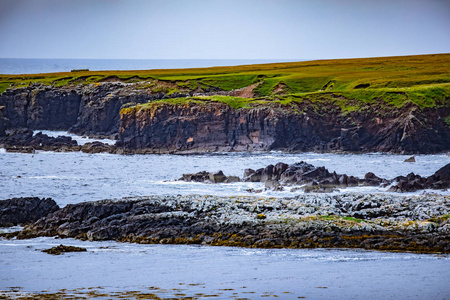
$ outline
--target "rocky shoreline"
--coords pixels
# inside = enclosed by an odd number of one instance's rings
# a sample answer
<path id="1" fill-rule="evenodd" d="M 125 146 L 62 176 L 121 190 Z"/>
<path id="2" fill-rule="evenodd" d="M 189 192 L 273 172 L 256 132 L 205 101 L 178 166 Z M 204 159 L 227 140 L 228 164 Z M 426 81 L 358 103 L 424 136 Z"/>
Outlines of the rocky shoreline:
<path id="1" fill-rule="evenodd" d="M 450 128 L 444 121 L 450 112 L 448 105 L 434 108 L 420 108 L 412 102 L 401 107 L 379 107 L 368 105 L 357 110 L 346 112 L 335 101 L 353 102 L 339 94 L 327 95 L 328 100 L 307 98 L 284 105 L 276 101 L 262 100 L 249 106 L 238 107 L 218 101 L 234 97 L 236 102 L 250 100 L 235 92 L 212 88 L 172 93 L 144 88 L 146 83 L 101 82 L 87 85 L 73 85 L 57 87 L 31 83 L 28 87 L 8 89 L 0 95 L 0 143 L 9 150 L 26 152 L 36 148 L 39 143 L 23 143 L 20 137 L 14 139 L 17 130 L 66 130 L 80 135 L 112 137 L 118 140 L 115 147 L 97 147 L 100 151 L 112 153 L 199 153 L 223 151 L 264 151 L 277 150 L 289 152 L 347 152 L 438 153 L 450 151 Z M 77 145 L 48 145 L 42 148 L 54 151 L 76 151 Z M 159 80 L 152 83 L 160 87 L 175 84 Z M 218 100 L 210 97 L 226 97 Z M 316 101 L 323 103 L 318 108 Z"/>
<path id="2" fill-rule="evenodd" d="M 440 189 L 445 190 L 450 188 L 450 164 L 448 164 L 438 170 L 432 175 L 428 177 L 424 177 L 411 173 L 406 176 L 401 176 L 391 179 L 380 178 L 371 172 L 365 174 L 364 178 L 360 178 L 353 176 L 331 172 L 324 167 L 317 167 L 303 161 L 289 165 L 281 162 L 279 163 L 255 170 L 251 169 L 245 169 L 242 179 L 236 176 L 226 176 L 222 171 L 212 172 L 203 171 L 192 174 L 185 174 L 177 180 L 190 182 L 217 183 L 229 183 L 242 181 L 249 182 L 261 182 L 265 184 L 265 188 L 276 191 L 281 191 L 291 185 L 303 185 L 290 190 L 302 189 L 305 193 L 324 193 L 336 191 L 339 188 L 344 188 L 352 186 L 379 186 L 386 187 L 392 184 L 388 191 L 395 192 L 412 192 L 425 189 Z"/>
<path id="3" fill-rule="evenodd" d="M 105 200 L 72 204 L 53 212 L 26 226 L 19 232 L 2 234 L 3 237 L 24 239 L 42 236 L 57 236 L 61 238 L 74 238 L 93 241 L 102 240 L 141 243 L 222 245 L 231 246 L 263 248 L 355 248 L 397 251 L 408 251 L 424 253 L 450 253 L 450 196 L 435 195 L 403 196 L 387 194 L 370 194 L 348 193 L 339 195 L 319 194 L 307 194 L 289 198 L 268 198 L 251 196 L 229 197 L 205 196 L 198 195 L 133 197 L 116 200 Z"/>

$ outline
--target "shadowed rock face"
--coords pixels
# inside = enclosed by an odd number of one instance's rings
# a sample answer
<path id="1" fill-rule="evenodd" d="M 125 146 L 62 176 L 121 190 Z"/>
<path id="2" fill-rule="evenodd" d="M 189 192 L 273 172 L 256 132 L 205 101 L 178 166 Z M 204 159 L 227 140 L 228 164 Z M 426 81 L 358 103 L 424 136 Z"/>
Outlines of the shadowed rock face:
<path id="1" fill-rule="evenodd" d="M 410 105 L 398 110 L 389 111 L 384 119 L 380 119 L 376 112 L 353 112 L 345 116 L 335 109 L 324 107 L 322 112 L 308 110 L 299 103 L 297 110 L 305 113 L 298 113 L 290 107 L 263 107 L 237 110 L 221 103 L 194 104 L 188 103 L 183 105 L 159 104 L 149 108 L 125 111 L 121 114 L 120 139 L 123 146 L 133 149 L 146 149 L 150 152 L 177 152 L 234 151 L 277 150 L 292 151 L 341 151 L 360 152 L 369 151 L 392 152 L 414 152 L 433 153 L 450 149 L 450 129 L 441 120 L 450 109 L 446 108 L 420 111 Z M 423 127 L 426 122 L 429 127 Z"/>
<path id="2" fill-rule="evenodd" d="M 33 83 L 29 87 L 6 91 L 0 95 L 0 106 L 4 106 L 4 116 L 9 120 L 8 129 L 23 128 L 49 130 L 69 130 L 78 134 L 102 135 L 106 136 L 117 135 L 119 126 L 119 112 L 123 104 L 130 103 L 140 103 L 149 101 L 152 97 L 138 91 L 131 92 L 125 89 L 125 85 L 121 83 L 102 83 L 104 84 L 70 87 L 52 87 Z"/>
<path id="3" fill-rule="evenodd" d="M 448 197 L 435 195 L 417 196 L 369 195 L 360 194 L 324 195 L 313 195 L 309 194 L 290 198 L 222 197 L 193 195 L 183 196 L 160 196 L 129 198 L 118 200 L 107 200 L 69 205 L 47 216 L 28 226 L 21 232 L 2 235 L 20 238 L 30 238 L 38 236 L 50 236 L 69 237 L 92 240 L 113 240 L 144 243 L 161 243 L 222 245 L 252 247 L 291 247 L 295 248 L 340 247 L 428 252 L 450 252 L 450 242 Z"/>
<path id="4" fill-rule="evenodd" d="M 8 90 L 0 95 L 0 106 L 5 106 L 5 115 L 9 120 L 9 128 L 22 128 L 56 130 L 66 130 L 76 122 L 80 106 L 81 96 L 77 90 L 73 89 L 67 89 L 53 88 L 46 86 L 35 84 L 28 87 L 15 90 Z"/>
<path id="5" fill-rule="evenodd" d="M 22 225 L 31 223 L 59 209 L 59 208 L 55 201 L 49 198 L 46 199 L 44 198 L 41 199 L 37 197 L 27 197 L 23 198 L 15 198 L 4 200 L 0 200 L 0 227 L 7 227 L 16 225 L 20 224 Z"/>
<path id="6" fill-rule="evenodd" d="M 450 150 L 450 127 L 443 121 L 450 113 L 450 107 L 444 107 L 420 109 L 412 103 L 401 108 L 381 109 L 374 107 L 344 113 L 336 106 L 331 103 L 318 108 L 307 100 L 287 106 L 268 102 L 252 108 L 235 109 L 223 103 L 213 102 L 179 104 L 161 103 L 151 108 L 120 111 L 124 107 L 165 98 L 184 97 L 189 94 L 154 94 L 121 82 L 105 82 L 95 85 L 54 87 L 36 84 L 12 90 L 7 90 L 0 95 L 0 136 L 5 134 L 3 129 L 27 128 L 31 129 L 66 130 L 79 134 L 116 137 L 120 134 L 120 145 L 132 152 L 145 153 L 236 151 L 280 150 L 285 151 L 339 151 L 360 152 L 375 151 L 379 152 L 434 153 Z M 230 94 L 223 91 L 213 91 L 209 94 Z"/>

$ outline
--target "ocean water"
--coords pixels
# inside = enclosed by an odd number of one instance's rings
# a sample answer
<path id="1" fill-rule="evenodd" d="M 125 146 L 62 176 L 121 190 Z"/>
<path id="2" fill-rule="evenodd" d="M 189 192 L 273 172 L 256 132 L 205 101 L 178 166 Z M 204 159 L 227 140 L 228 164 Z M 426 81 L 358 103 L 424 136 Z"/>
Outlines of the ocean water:
<path id="1" fill-rule="evenodd" d="M 358 250 L 300 249 L 253 249 L 183 245 L 145 245 L 111 242 L 94 242 L 45 237 L 28 240 L 0 240 L 0 296 L 13 297 L 24 292 L 65 292 L 84 297 L 89 293 L 110 293 L 132 291 L 155 294 L 161 298 L 186 297 L 221 299 L 258 299 L 265 297 L 284 299 L 362 299 L 450 299 L 450 256 L 379 252 Z M 324 154 L 310 153 L 290 154 L 278 152 L 250 153 L 221 153 L 197 155 L 127 155 L 39 152 L 33 154 L 9 153 L 0 148 L 0 199 L 25 196 L 52 197 L 60 206 L 85 201 L 143 195 L 211 194 L 216 195 L 249 195 L 248 188 L 262 189 L 264 185 L 257 183 L 210 184 L 174 181 L 184 173 L 223 170 L 226 175 L 242 176 L 245 168 L 255 169 L 279 162 L 291 163 L 303 161 L 341 173 L 362 177 L 366 172 L 373 172 L 380 177 L 391 178 L 412 172 L 425 176 L 431 175 L 438 169 L 450 162 L 448 155 L 416 155 L 416 163 L 405 163 L 406 155 L 380 154 Z M 84 247 L 89 251 L 52 256 L 40 251 L 60 244 Z M 365 187 L 342 190 L 350 191 L 386 193 L 386 188 Z M 261 192 L 260 196 L 292 196 L 301 191 L 292 193 L 287 189 L 282 192 Z M 74 136 L 82 144 L 90 139 Z M 68 133 L 62 132 L 45 132 L 55 136 Z M 16 228 L 0 228 L 0 232 L 20 229 Z M 448 195 L 450 191 L 440 191 Z"/>
<path id="2" fill-rule="evenodd" d="M 107 70 L 137 70 L 160 69 L 187 68 L 198 68 L 220 66 L 231 66 L 253 64 L 259 64 L 279 62 L 285 62 L 302 61 L 300 60 L 270 59 L 22 59 L 0 58 L 0 74 L 34 74 L 41 73 L 68 72 L 74 69 L 88 69 L 92 71 Z"/>
<path id="3" fill-rule="evenodd" d="M 357 250 L 300 249 L 250 249 L 231 247 L 217 247 L 182 245 L 146 245 L 111 242 L 89 242 L 70 239 L 37 238 L 32 240 L 0 241 L 0 290 L 42 291 L 55 292 L 63 289 L 89 292 L 109 293 L 119 291 L 138 291 L 154 293 L 163 298 L 173 297 L 177 295 L 191 297 L 197 294 L 198 299 L 234 299 L 238 298 L 259 299 L 266 297 L 284 299 L 296 299 L 300 297 L 313 299 L 449 299 L 450 257 L 446 255 L 425 255 L 405 253 L 392 253 Z M 39 251 L 62 244 L 87 248 L 87 252 L 65 254 L 56 256 Z"/>
<path id="4" fill-rule="evenodd" d="M 280 162 L 291 164 L 302 161 L 318 166 L 324 166 L 331 172 L 362 177 L 368 172 L 372 172 L 381 177 L 389 179 L 412 172 L 424 176 L 429 176 L 442 167 L 450 162 L 450 157 L 446 155 L 416 155 L 416 163 L 405 163 L 406 155 L 383 154 L 379 153 L 365 154 L 329 154 L 307 153 L 292 154 L 279 152 L 247 153 L 222 153 L 191 155 L 159 155 L 155 154 L 141 155 L 90 154 L 78 152 L 63 153 L 39 151 L 33 154 L 21 153 L 9 153 L 0 149 L 0 199 L 30 196 L 51 197 L 61 206 L 74 203 L 131 196 L 205 194 L 225 196 L 232 195 L 252 195 L 248 189 L 264 190 L 264 184 L 247 182 L 212 184 L 177 181 L 183 174 L 204 171 L 223 171 L 225 175 L 232 175 L 242 177 L 246 168 L 258 169 Z M 370 193 L 387 192 L 387 188 L 377 187 L 354 187 L 342 189 L 338 192 L 363 192 Z M 291 187 L 287 187 L 283 192 L 266 191 L 256 194 L 260 196 L 287 197 L 304 193 L 300 190 L 291 193 Z M 81 143 L 88 141 L 88 139 L 71 135 Z M 46 132 L 51 135 L 67 134 L 63 132 Z M 445 194 L 450 194 L 450 191 L 436 191 Z M 112 139 L 105 142 L 113 143 Z"/>

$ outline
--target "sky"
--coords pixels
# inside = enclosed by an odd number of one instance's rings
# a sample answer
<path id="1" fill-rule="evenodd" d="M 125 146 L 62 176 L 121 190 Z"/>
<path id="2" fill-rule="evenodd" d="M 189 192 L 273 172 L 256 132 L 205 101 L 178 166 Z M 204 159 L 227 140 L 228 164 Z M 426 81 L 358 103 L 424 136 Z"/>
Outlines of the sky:
<path id="1" fill-rule="evenodd" d="M 450 0 L 262 0 L 12 0 L 0 0 L 0 58 L 56 58 L 131 59 L 319 59 L 408 55 L 450 52 Z"/>

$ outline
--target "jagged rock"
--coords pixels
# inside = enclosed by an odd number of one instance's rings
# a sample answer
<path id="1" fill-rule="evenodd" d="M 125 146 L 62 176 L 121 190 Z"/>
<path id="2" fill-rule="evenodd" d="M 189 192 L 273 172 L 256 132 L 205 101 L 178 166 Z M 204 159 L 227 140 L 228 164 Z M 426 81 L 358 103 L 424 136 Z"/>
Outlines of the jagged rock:
<path id="1" fill-rule="evenodd" d="M 0 138 L 0 143 L 7 151 L 16 152 L 24 152 L 28 153 L 36 150 L 55 151 L 79 151 L 80 149 L 76 141 L 69 137 L 65 136 L 51 137 L 41 132 L 33 135 L 33 131 L 27 128 L 19 128 L 15 129 L 6 130 L 6 136 Z"/>
<path id="2" fill-rule="evenodd" d="M 416 162 L 415 157 L 415 155 L 412 156 L 404 160 L 404 162 Z"/>
<path id="3" fill-rule="evenodd" d="M 315 182 L 317 185 L 328 186 L 335 185 L 333 186 L 338 186 L 358 185 L 359 179 L 355 177 L 346 175 L 346 174 L 341 175 L 334 173 L 330 173 L 325 167 L 316 167 L 303 161 L 290 165 L 282 163 L 278 163 L 274 166 L 272 165 L 256 170 L 246 169 L 244 173 L 244 181 L 253 182 L 268 182 L 275 181 L 285 185 L 301 185 Z M 314 191 L 316 189 L 310 189 L 310 191 Z M 324 187 L 321 191 L 326 190 Z"/>
<path id="4" fill-rule="evenodd" d="M 59 208 L 55 201 L 50 198 L 44 199 L 46 198 L 41 199 L 37 197 L 26 197 L 24 198 L 15 198 L 3 200 L 0 200 L 0 227 L 7 227 L 17 225 L 22 225 L 31 223 L 59 209 Z"/>
<path id="5" fill-rule="evenodd" d="M 223 172 L 222 171 L 212 172 L 210 172 L 202 171 L 197 173 L 191 174 L 185 174 L 180 178 L 177 180 L 191 182 L 191 181 L 195 182 L 216 183 L 226 183 L 239 182 L 240 178 L 236 176 L 225 176 Z"/>
<path id="6" fill-rule="evenodd" d="M 181 178 L 180 178 L 177 180 L 190 182 L 192 181 L 195 182 L 205 182 L 209 181 L 209 177 L 210 173 L 205 171 L 201 171 L 193 174 L 183 174 Z"/>
<path id="7" fill-rule="evenodd" d="M 371 249 L 450 253 L 449 199 L 445 196 L 434 195 L 418 196 L 356 194 L 335 195 L 317 194 L 305 194 L 290 198 L 271 198 L 251 196 L 243 197 L 220 197 L 195 195 L 179 196 L 154 196 L 87 202 L 69 205 L 28 225 L 20 232 L 0 234 L 5 237 L 30 238 L 41 236 L 54 236 L 93 240 L 115 240 L 125 242 L 222 245 L 252 247 L 285 247 L 300 248 L 323 247 L 366 248 Z"/>
<path id="8" fill-rule="evenodd" d="M 209 173 L 209 180 L 213 183 L 221 183 L 226 181 L 227 179 L 227 178 L 222 171 L 220 171 L 213 173 Z"/>
<path id="9" fill-rule="evenodd" d="M 315 151 L 386 152 L 409 153 L 417 152 L 426 153 L 434 153 L 450 150 L 450 130 L 442 121 L 448 114 L 448 108 L 433 110 L 419 110 L 412 104 L 406 104 L 400 109 L 387 112 L 381 121 L 380 112 L 353 112 L 345 117 L 331 105 L 325 105 L 321 114 L 309 109 L 306 101 L 294 108 L 274 107 L 267 105 L 237 110 L 223 103 L 209 102 L 204 105 L 189 103 L 182 105 L 175 105 L 164 103 L 136 110 L 123 110 L 120 121 L 120 138 L 124 146 L 131 149 L 149 149 L 154 151 L 162 149 L 168 152 L 248 151 L 274 150 L 295 151 Z M 176 133 L 167 138 L 167 131 Z M 348 127 L 353 122 L 355 126 Z M 422 126 L 425 122 L 427 127 Z"/>
<path id="10" fill-rule="evenodd" d="M 366 173 L 364 178 L 364 182 L 366 185 L 377 186 L 384 182 L 385 180 L 381 178 L 376 176 L 374 173 L 370 172 Z"/>
<path id="11" fill-rule="evenodd" d="M 393 179 L 397 183 L 389 188 L 389 191 L 400 192 L 411 192 L 423 189 L 446 189 L 450 188 L 450 164 L 446 165 L 437 171 L 431 176 L 425 178 L 415 174 L 411 173 L 406 176 L 399 176 Z"/>

